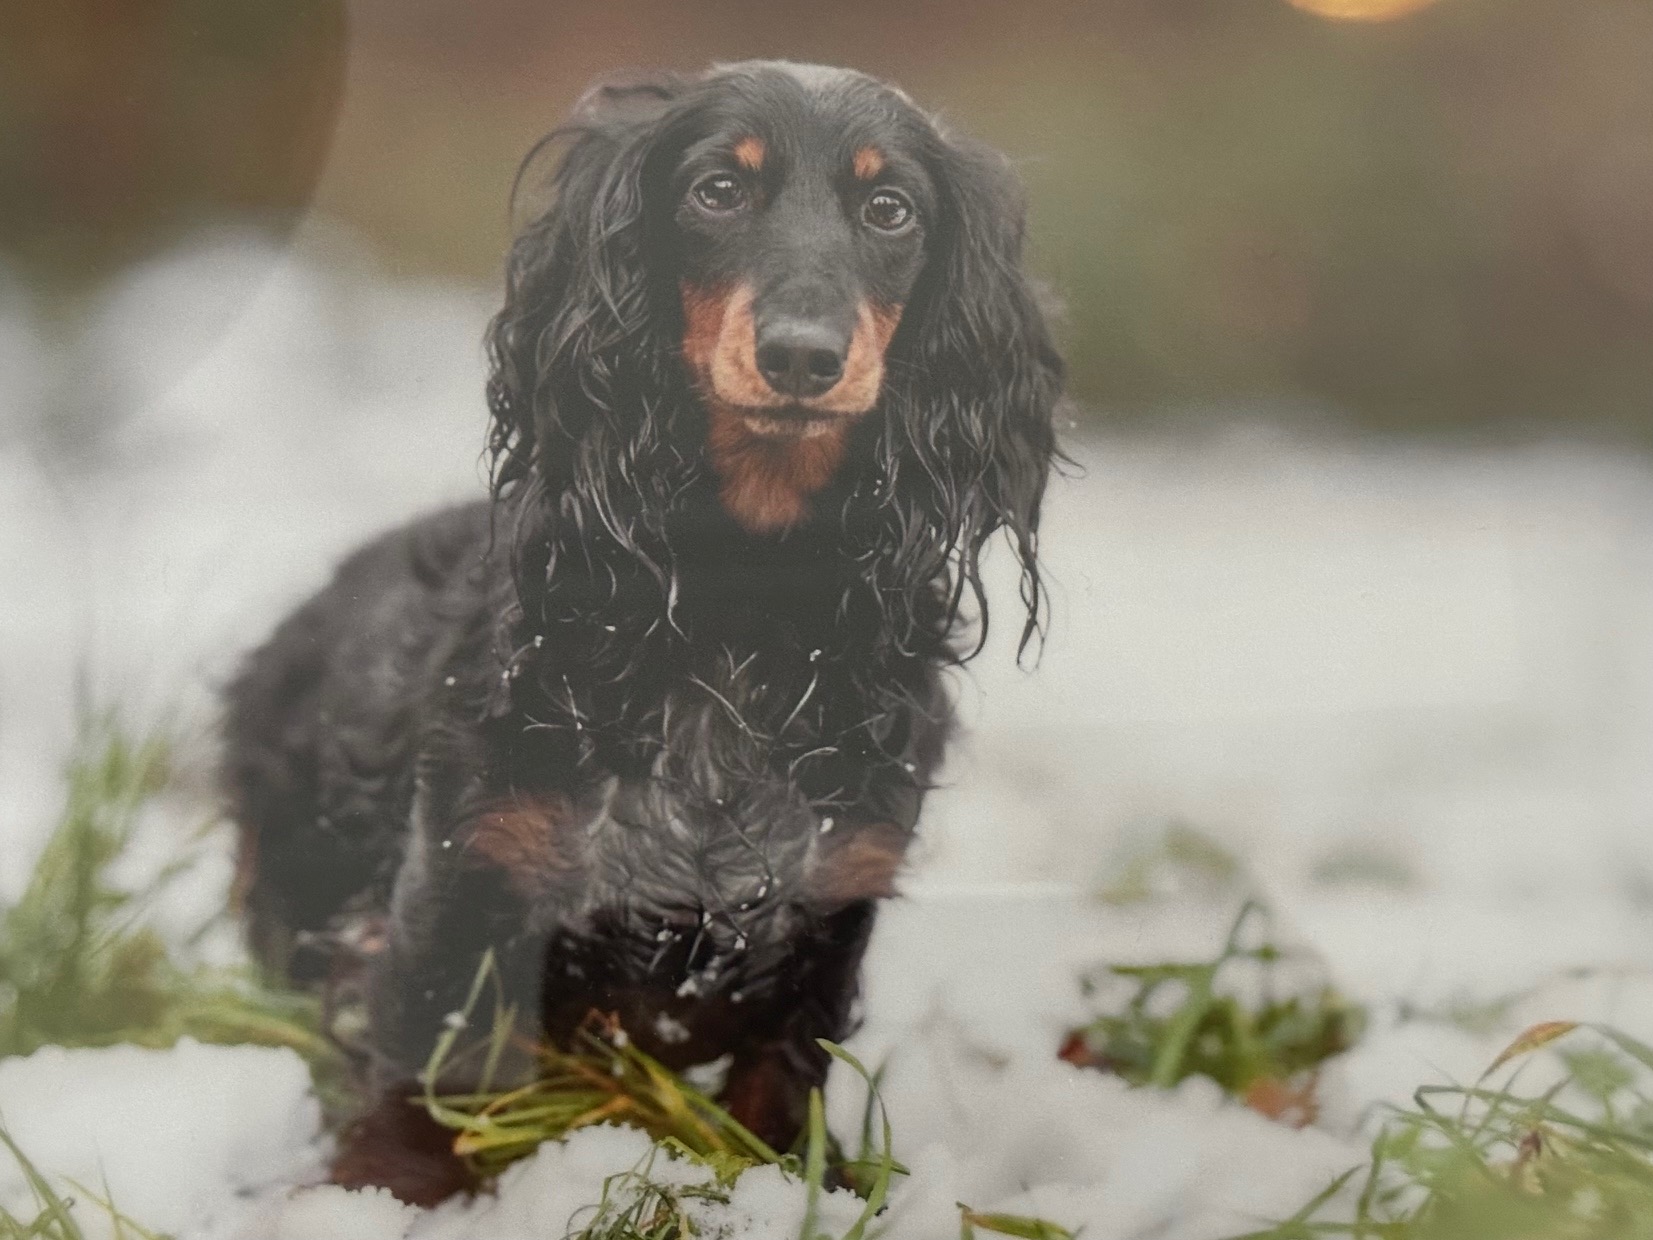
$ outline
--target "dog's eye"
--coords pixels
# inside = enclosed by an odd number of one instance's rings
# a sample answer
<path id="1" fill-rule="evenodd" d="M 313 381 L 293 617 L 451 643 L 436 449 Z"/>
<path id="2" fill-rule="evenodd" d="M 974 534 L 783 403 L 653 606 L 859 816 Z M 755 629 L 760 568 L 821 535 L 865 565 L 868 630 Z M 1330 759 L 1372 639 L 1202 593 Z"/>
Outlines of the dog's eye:
<path id="1" fill-rule="evenodd" d="M 735 211 L 746 205 L 747 197 L 744 187 L 736 177 L 727 173 L 716 173 L 705 177 L 695 183 L 691 190 L 691 196 L 698 205 L 709 212 L 724 213 Z"/>
<path id="2" fill-rule="evenodd" d="M 863 208 L 863 218 L 869 226 L 884 232 L 898 232 L 903 230 L 915 219 L 915 211 L 910 199 L 898 191 L 882 188 L 871 195 Z"/>

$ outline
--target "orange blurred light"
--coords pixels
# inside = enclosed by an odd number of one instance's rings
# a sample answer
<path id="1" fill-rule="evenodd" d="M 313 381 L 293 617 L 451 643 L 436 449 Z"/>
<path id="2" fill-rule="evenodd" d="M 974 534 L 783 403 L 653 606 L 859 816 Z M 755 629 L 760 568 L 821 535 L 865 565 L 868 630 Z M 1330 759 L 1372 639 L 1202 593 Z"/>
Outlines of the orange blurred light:
<path id="1" fill-rule="evenodd" d="M 1288 0 L 1294 7 L 1329 19 L 1355 21 L 1382 21 L 1401 17 L 1429 6 L 1436 0 Z"/>

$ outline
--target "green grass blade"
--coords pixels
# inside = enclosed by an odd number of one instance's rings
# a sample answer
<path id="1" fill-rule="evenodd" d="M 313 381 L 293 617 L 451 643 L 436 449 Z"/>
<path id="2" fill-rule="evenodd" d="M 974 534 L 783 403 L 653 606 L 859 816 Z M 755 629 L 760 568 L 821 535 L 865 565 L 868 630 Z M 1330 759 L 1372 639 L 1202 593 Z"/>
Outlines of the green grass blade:
<path id="1" fill-rule="evenodd" d="M 974 1211 L 962 1203 L 957 1203 L 961 1213 L 961 1237 L 973 1237 L 976 1228 L 1025 1240 L 1074 1240 L 1075 1232 L 1043 1218 L 1000 1213 L 987 1213 Z"/>
<path id="2" fill-rule="evenodd" d="M 68 1202 L 61 1198 L 13 1139 L 4 1127 L 0 1127 L 0 1140 L 15 1159 L 41 1208 L 41 1214 L 27 1235 L 48 1235 L 42 1222 L 48 1222 L 61 1240 L 85 1240 L 84 1233 L 73 1216 Z"/>
<path id="3" fill-rule="evenodd" d="M 862 1240 L 868 1225 L 884 1207 L 890 1184 L 897 1167 L 893 1154 L 893 1133 L 888 1114 L 873 1078 L 861 1062 L 850 1052 L 836 1043 L 818 1038 L 818 1043 L 830 1054 L 848 1065 L 862 1078 L 868 1089 L 876 1099 L 881 1119 L 881 1147 L 872 1181 L 862 1210 L 856 1221 L 845 1235 L 843 1240 Z"/>
<path id="4" fill-rule="evenodd" d="M 804 1180 L 806 1188 L 806 1206 L 800 1230 L 800 1240 L 822 1240 L 823 1234 L 817 1230 L 819 1207 L 825 1174 L 827 1139 L 822 1096 L 819 1089 L 812 1089 L 809 1096 L 805 1151 Z"/>

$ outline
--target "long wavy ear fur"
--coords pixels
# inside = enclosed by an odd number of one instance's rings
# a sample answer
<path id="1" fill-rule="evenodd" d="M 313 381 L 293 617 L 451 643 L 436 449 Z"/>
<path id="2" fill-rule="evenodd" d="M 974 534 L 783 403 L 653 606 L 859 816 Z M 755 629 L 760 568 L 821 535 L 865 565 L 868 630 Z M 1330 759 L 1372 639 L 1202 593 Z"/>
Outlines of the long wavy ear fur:
<path id="1" fill-rule="evenodd" d="M 941 217 L 932 232 L 936 249 L 893 342 L 888 417 L 880 446 L 881 494 L 894 527 L 886 520 L 896 592 L 907 598 L 907 622 L 919 624 L 934 600 L 935 582 L 944 583 L 946 616 L 955 618 L 968 591 L 979 619 L 975 654 L 987 638 L 988 608 L 979 568 L 983 545 L 1003 528 L 1021 569 L 1020 593 L 1026 612 L 1019 651 L 1043 628 L 1044 591 L 1036 553 L 1040 505 L 1056 448 L 1052 416 L 1062 388 L 1063 366 L 1022 266 L 1025 210 L 1019 185 L 1003 157 L 972 142 L 944 137 L 931 163 L 941 196 Z"/>
<path id="2" fill-rule="evenodd" d="M 518 186 L 543 148 L 559 141 L 570 143 L 552 179 L 552 204 L 519 233 L 508 255 L 505 304 L 488 331 L 491 475 L 496 499 L 513 502 L 519 558 L 533 541 L 537 565 L 521 584 L 549 579 L 542 553 L 555 557 L 562 543 L 609 541 L 637 561 L 658 567 L 662 520 L 683 465 L 670 443 L 680 384 L 673 384 L 676 342 L 662 324 L 669 315 L 653 267 L 645 181 L 663 118 L 683 87 L 678 78 L 659 78 L 630 84 L 601 85 L 586 93 L 569 123 L 546 138 L 524 163 Z"/>

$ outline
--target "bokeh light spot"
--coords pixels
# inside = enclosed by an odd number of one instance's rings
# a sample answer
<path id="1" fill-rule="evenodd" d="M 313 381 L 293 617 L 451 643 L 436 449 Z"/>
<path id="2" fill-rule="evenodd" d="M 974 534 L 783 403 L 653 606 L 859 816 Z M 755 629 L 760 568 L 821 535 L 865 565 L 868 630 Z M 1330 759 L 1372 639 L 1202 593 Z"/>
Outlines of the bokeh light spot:
<path id="1" fill-rule="evenodd" d="M 1432 5 L 1437 0 L 1288 0 L 1294 7 L 1329 19 L 1352 21 L 1379 21 L 1396 19 Z"/>

